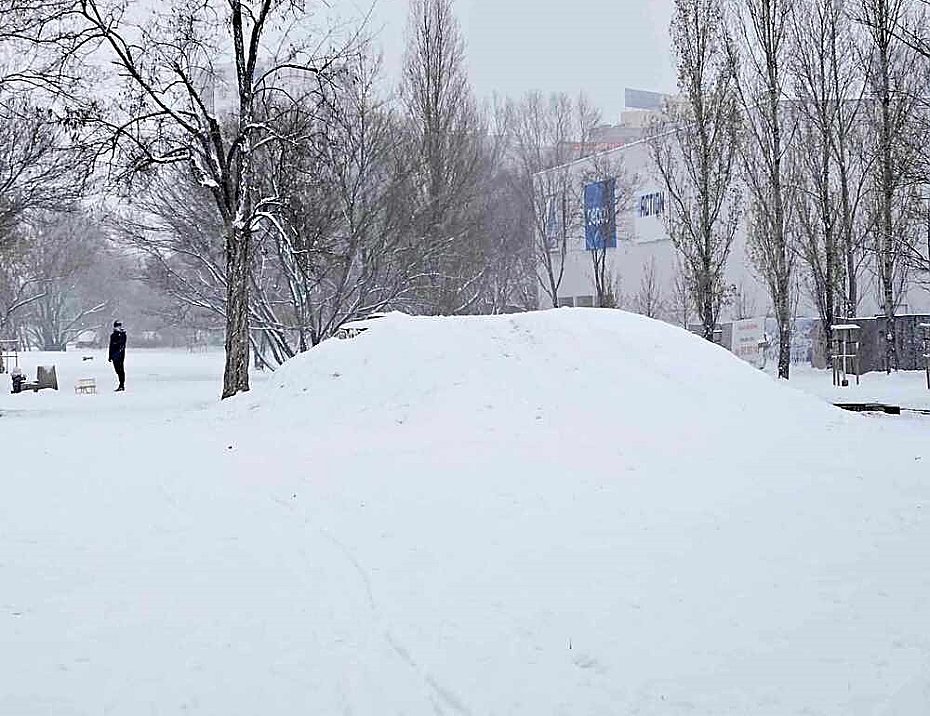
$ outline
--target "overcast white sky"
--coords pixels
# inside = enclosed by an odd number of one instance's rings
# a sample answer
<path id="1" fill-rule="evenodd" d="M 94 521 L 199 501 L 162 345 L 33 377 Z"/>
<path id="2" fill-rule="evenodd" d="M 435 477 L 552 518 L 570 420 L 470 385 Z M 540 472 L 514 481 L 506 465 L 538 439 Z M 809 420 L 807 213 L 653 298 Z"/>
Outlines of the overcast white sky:
<path id="1" fill-rule="evenodd" d="M 455 7 L 466 39 L 470 78 L 479 98 L 495 92 L 515 96 L 529 89 L 577 92 L 583 88 L 602 111 L 605 121 L 615 121 L 623 105 L 623 87 L 669 92 L 675 90 L 675 77 L 668 32 L 672 0 L 455 0 Z M 379 36 L 385 55 L 386 69 L 396 74 L 402 54 L 407 8 L 407 0 L 354 0 L 363 8 L 376 1 L 372 27 L 381 29 Z"/>

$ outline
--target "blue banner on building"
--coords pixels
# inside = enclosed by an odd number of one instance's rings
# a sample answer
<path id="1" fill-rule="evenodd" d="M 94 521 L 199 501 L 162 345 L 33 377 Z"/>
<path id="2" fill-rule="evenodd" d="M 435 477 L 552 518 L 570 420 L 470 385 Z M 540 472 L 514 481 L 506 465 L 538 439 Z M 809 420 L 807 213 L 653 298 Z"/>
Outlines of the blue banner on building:
<path id="1" fill-rule="evenodd" d="M 584 187 L 585 233 L 586 250 L 599 250 L 607 248 L 616 248 L 617 243 L 616 232 L 615 187 L 615 179 L 611 178 L 606 180 L 589 184 Z"/>

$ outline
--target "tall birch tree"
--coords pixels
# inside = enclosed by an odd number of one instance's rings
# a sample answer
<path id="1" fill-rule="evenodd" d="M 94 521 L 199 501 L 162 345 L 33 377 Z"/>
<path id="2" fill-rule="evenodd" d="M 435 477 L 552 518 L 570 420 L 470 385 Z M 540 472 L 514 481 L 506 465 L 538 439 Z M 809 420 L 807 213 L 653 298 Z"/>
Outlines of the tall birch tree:
<path id="1" fill-rule="evenodd" d="M 726 30 L 720 0 L 676 0 L 671 30 L 678 66 L 678 78 L 681 102 L 669 102 L 666 112 L 667 119 L 653 127 L 650 145 L 654 165 L 668 195 L 666 218 L 670 235 L 680 257 L 684 282 L 701 322 L 703 337 L 712 341 L 724 298 L 726 266 L 740 219 L 741 196 L 737 185 L 739 134 L 739 97 L 736 84 L 736 54 Z"/>

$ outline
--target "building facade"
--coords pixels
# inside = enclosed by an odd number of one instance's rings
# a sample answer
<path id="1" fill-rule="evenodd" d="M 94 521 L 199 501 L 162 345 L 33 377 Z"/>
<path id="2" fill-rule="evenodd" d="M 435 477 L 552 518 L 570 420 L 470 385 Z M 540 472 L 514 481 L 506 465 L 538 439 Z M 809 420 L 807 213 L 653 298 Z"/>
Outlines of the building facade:
<path id="1" fill-rule="evenodd" d="M 539 174 L 534 178 L 536 193 L 547 194 L 544 242 L 549 243 L 549 255 L 540 260 L 541 304 L 582 307 L 599 305 L 595 276 L 597 259 L 602 260 L 612 281 L 619 307 L 641 312 L 646 292 L 655 293 L 664 319 L 679 323 L 686 323 L 677 253 L 667 231 L 666 193 L 654 167 L 648 140 L 643 139 Z M 737 231 L 726 268 L 725 283 L 728 288 L 720 319 L 722 324 L 751 320 L 762 326 L 772 314 L 768 291 L 754 268 L 747 251 L 745 213 Z M 881 297 L 874 267 L 867 258 L 858 275 L 860 295 L 857 316 L 872 316 L 881 312 Z M 796 268 L 796 314 L 799 327 L 816 320 L 818 313 L 807 288 L 804 265 L 799 262 Z M 896 313 L 930 313 L 930 291 L 916 283 L 903 292 Z M 614 179 L 613 217 L 604 217 L 605 206 L 599 206 L 590 186 L 607 178 Z M 555 296 L 544 288 L 555 283 L 547 278 L 550 273 L 559 279 Z M 774 322 L 769 319 L 766 331 L 772 333 Z M 607 230 L 604 236 L 596 235 L 599 226 Z"/>

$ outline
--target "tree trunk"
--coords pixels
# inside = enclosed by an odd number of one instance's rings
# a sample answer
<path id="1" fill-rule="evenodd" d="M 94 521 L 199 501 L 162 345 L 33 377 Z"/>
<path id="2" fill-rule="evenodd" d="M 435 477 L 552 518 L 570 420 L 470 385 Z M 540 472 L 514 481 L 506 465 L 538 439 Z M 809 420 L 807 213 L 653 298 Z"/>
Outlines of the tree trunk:
<path id="1" fill-rule="evenodd" d="M 835 322 L 836 306 L 837 301 L 836 296 L 837 253 L 836 228 L 831 212 L 831 203 L 832 197 L 829 190 L 831 173 L 829 147 L 830 137 L 825 132 L 821 137 L 824 155 L 821 167 L 821 201 L 820 210 L 823 223 L 825 254 L 825 274 L 824 301 L 822 317 L 823 325 L 821 338 L 827 365 L 832 365 L 832 343 L 830 339 L 831 327 Z M 827 123 L 823 121 L 823 126 L 828 127 Z"/>
<path id="2" fill-rule="evenodd" d="M 895 262 L 891 210 L 893 199 L 890 159 L 883 159 L 883 181 L 888 182 L 883 188 L 882 225 L 882 250 L 879 258 L 883 300 L 883 309 L 885 320 L 885 365 L 887 374 L 897 369 L 897 361 L 895 335 L 894 266 Z"/>
<path id="3" fill-rule="evenodd" d="M 778 326 L 779 338 L 778 373 L 779 378 L 788 380 L 790 376 L 791 344 L 791 336 L 792 330 L 791 323 L 789 295 L 788 287 L 786 286 L 781 290 L 776 310 L 776 318 Z"/>
<path id="4" fill-rule="evenodd" d="M 551 300 L 553 308 L 559 308 L 558 297 L 559 283 L 555 277 L 555 273 L 553 268 L 551 254 L 550 254 L 545 257 L 546 276 L 548 283 L 548 290 L 547 292 Z M 564 255 L 563 253 L 561 260 L 564 265 Z"/>
<path id="5" fill-rule="evenodd" d="M 720 299 L 717 291 L 715 291 L 714 287 L 709 285 L 712 269 L 705 264 L 702 268 L 702 276 L 700 280 L 702 287 L 699 294 L 701 303 L 699 307 L 701 316 L 703 338 L 711 342 L 715 342 L 714 336 L 717 320 L 717 308 Z"/>
<path id="6" fill-rule="evenodd" d="M 791 332 L 790 321 L 785 323 L 779 323 L 779 345 L 778 368 L 778 377 L 787 380 L 790 378 L 790 362 Z"/>
<path id="7" fill-rule="evenodd" d="M 226 250 L 227 276 L 225 367 L 222 398 L 227 398 L 249 390 L 249 275 L 250 265 L 251 231 L 248 227 L 234 226 L 229 231 Z"/>
<path id="8" fill-rule="evenodd" d="M 879 64 L 881 75 L 881 106 L 880 151 L 881 155 L 880 228 L 880 251 L 878 259 L 885 320 L 885 366 L 888 373 L 897 369 L 897 361 L 895 341 L 895 318 L 894 281 L 895 253 L 893 219 L 892 214 L 894 199 L 893 139 L 892 135 L 891 98 L 888 39 L 884 34 L 883 42 L 879 49 Z"/>
<path id="9" fill-rule="evenodd" d="M 855 318 L 857 312 L 858 300 L 858 283 L 856 273 L 856 264 L 854 250 L 851 241 L 848 241 L 846 251 L 847 290 L 846 305 L 846 317 L 851 318 Z"/>

